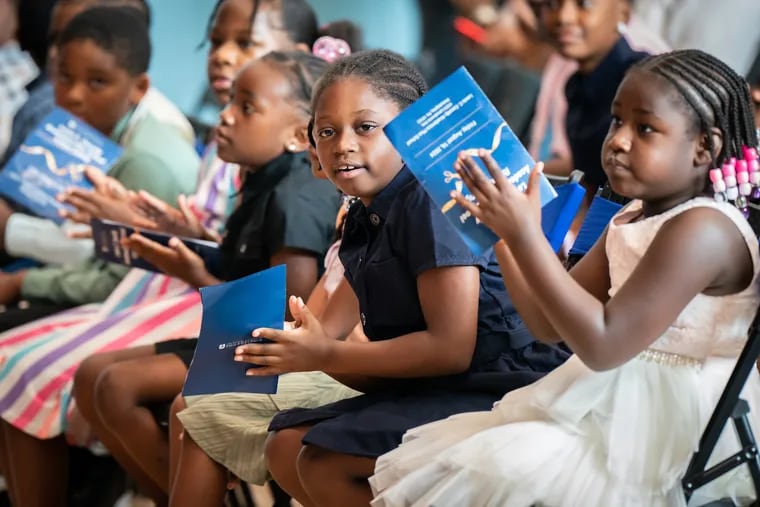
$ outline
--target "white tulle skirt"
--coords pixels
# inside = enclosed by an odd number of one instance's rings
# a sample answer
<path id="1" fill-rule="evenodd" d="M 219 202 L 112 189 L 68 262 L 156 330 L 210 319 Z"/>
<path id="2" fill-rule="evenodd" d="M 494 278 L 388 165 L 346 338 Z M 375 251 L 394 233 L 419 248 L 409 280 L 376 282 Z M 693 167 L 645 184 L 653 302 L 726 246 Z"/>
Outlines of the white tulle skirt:
<path id="1" fill-rule="evenodd" d="M 712 357 L 702 364 L 668 364 L 637 358 L 614 370 L 594 373 L 575 356 L 537 383 L 507 394 L 490 412 L 462 414 L 408 431 L 400 447 L 380 457 L 370 483 L 375 494 L 374 507 L 408 506 L 581 507 L 659 507 L 686 506 L 680 481 L 736 360 Z M 746 468 L 742 467 L 696 492 L 690 506 L 729 496 L 740 502 L 754 495 Z M 757 412 L 760 408 L 760 382 L 755 370 L 743 392 L 753 409 L 752 429 L 758 435 Z M 711 461 L 715 462 L 740 449 L 732 427 L 723 433 Z"/>

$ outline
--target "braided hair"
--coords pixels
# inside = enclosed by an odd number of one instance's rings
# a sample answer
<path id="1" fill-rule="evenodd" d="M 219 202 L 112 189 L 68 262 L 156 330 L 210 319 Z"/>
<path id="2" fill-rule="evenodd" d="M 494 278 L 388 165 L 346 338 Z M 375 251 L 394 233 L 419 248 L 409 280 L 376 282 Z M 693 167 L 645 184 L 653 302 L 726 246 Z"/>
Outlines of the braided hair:
<path id="1" fill-rule="evenodd" d="M 421 74 L 411 63 L 399 54 L 386 50 L 365 50 L 342 58 L 333 64 L 315 86 L 312 97 L 312 112 L 323 93 L 330 85 L 341 80 L 349 78 L 358 78 L 366 81 L 378 96 L 391 100 L 402 109 L 414 102 L 427 92 L 428 86 Z"/>
<path id="2" fill-rule="evenodd" d="M 711 136 L 707 136 L 708 147 L 713 157 L 712 167 L 718 167 L 732 157 L 740 158 L 742 154 L 742 146 L 757 147 L 758 141 L 754 120 L 754 113 L 748 83 L 732 69 L 720 60 L 702 51 L 694 49 L 686 49 L 649 57 L 638 63 L 633 67 L 660 75 L 673 85 L 686 105 L 686 109 L 692 117 L 695 132 L 709 133 L 711 128 L 716 127 L 723 133 L 723 145 L 717 153 Z"/>

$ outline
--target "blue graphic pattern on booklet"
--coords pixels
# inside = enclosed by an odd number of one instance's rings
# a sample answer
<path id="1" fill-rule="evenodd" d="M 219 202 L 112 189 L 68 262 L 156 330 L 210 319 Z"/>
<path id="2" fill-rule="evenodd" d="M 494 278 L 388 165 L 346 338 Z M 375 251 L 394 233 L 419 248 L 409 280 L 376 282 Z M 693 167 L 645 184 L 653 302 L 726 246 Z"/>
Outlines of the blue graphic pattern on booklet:
<path id="1" fill-rule="evenodd" d="M 201 329 L 199 339 L 183 390 L 184 396 L 236 392 L 246 392 L 266 394 L 276 394 L 278 376 L 255 377 L 247 376 L 245 372 L 256 365 L 233 361 L 235 347 L 263 340 L 253 338 L 251 334 L 254 329 L 262 327 L 283 329 L 286 295 L 286 265 L 279 265 L 234 281 L 200 289 L 203 308 Z"/>
<path id="2" fill-rule="evenodd" d="M 122 154 L 122 148 L 82 121 L 60 108 L 56 108 L 36 127 L 0 172 L 0 193 L 36 215 L 61 223 L 63 219 L 58 215 L 60 210 L 68 207 L 56 200 L 56 196 L 70 187 L 94 188 L 84 173 L 85 167 L 90 166 L 106 172 Z"/>
<path id="3" fill-rule="evenodd" d="M 469 199 L 474 200 L 453 167 L 459 152 L 483 148 L 489 151 L 512 183 L 522 190 L 526 188 L 530 172 L 535 164 L 525 148 L 465 68 L 460 67 L 396 117 L 384 129 L 386 135 L 436 204 L 457 229 L 470 249 L 477 255 L 491 247 L 498 238 L 491 230 L 478 222 L 449 196 L 452 190 L 460 191 Z M 541 202 L 542 206 L 557 196 L 547 178 L 541 177 Z M 475 152 L 473 154 L 483 170 L 487 171 Z"/>

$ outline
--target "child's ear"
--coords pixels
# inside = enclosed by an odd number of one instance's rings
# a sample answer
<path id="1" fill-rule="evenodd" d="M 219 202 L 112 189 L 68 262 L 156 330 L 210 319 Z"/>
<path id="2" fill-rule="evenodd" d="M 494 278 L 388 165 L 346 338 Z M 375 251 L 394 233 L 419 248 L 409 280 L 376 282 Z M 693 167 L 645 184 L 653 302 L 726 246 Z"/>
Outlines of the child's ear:
<path id="1" fill-rule="evenodd" d="M 132 106 L 138 105 L 145 95 L 150 87 L 150 79 L 146 73 L 143 73 L 134 78 L 132 90 L 130 94 L 129 100 Z"/>
<path id="2" fill-rule="evenodd" d="M 310 146 L 307 133 L 307 126 L 299 124 L 290 132 L 285 141 L 285 147 L 288 152 L 299 152 L 306 151 Z"/>
<path id="3" fill-rule="evenodd" d="M 699 140 L 694 159 L 694 166 L 704 166 L 712 164 L 714 158 L 721 152 L 723 144 L 723 135 L 721 130 L 713 126 L 707 133 L 701 135 Z M 713 148 L 713 152 L 710 151 L 709 140 L 712 140 Z"/>
<path id="4" fill-rule="evenodd" d="M 318 158 L 316 150 L 313 146 L 309 146 L 308 151 L 311 164 L 312 172 L 313 176 L 318 179 L 326 179 L 327 177 L 321 166 L 320 162 Z"/>
<path id="5" fill-rule="evenodd" d="M 295 50 L 307 53 L 311 53 L 311 48 L 308 44 L 301 42 L 300 42 L 295 45 Z"/>

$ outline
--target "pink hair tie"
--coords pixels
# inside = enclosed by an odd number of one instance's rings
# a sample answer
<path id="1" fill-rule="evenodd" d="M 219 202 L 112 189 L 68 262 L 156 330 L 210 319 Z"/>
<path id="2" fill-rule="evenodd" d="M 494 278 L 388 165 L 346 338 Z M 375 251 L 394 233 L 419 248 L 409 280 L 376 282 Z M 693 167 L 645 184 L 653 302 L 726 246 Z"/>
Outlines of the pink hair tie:
<path id="1" fill-rule="evenodd" d="M 340 58 L 351 54 L 351 48 L 345 40 L 329 36 L 320 36 L 314 43 L 312 47 L 312 53 L 316 56 L 330 63 L 334 62 Z"/>

